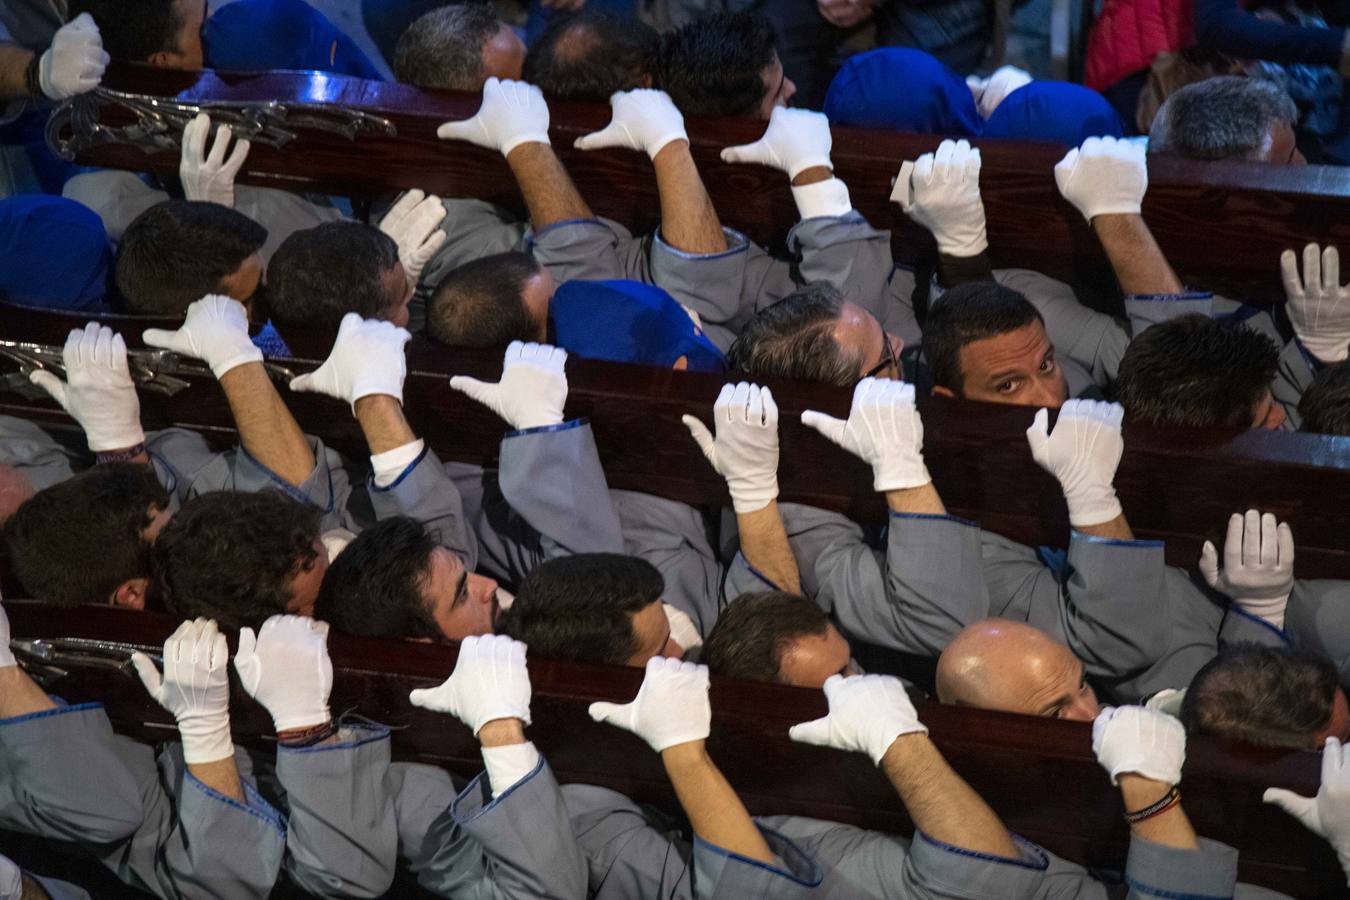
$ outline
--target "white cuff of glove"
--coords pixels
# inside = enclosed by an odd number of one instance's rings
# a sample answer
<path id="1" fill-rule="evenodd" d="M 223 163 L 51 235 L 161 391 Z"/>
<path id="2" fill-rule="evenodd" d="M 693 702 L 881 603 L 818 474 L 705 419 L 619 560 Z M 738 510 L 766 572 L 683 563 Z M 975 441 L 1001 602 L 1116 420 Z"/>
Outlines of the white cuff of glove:
<path id="1" fill-rule="evenodd" d="M 24 895 L 22 870 L 12 860 L 0 854 L 0 900 L 22 900 Z"/>
<path id="2" fill-rule="evenodd" d="M 523 743 L 493 747 L 482 747 L 481 751 L 493 797 L 499 797 L 531 774 L 539 764 L 540 755 L 533 743 L 528 741 Z"/>
<path id="3" fill-rule="evenodd" d="M 1066 501 L 1071 525 L 1076 528 L 1096 526 L 1112 521 L 1123 514 L 1123 509 L 1111 484 L 1103 485 L 1084 485 L 1071 494 L 1066 492 Z"/>
<path id="4" fill-rule="evenodd" d="M 250 343 L 246 349 L 241 345 L 238 351 L 234 355 L 211 366 L 214 377 L 218 380 L 231 370 L 242 365 L 263 361 L 263 354 L 261 350 Z"/>
<path id="5" fill-rule="evenodd" d="M 217 762 L 234 757 L 234 748 L 228 715 L 226 712 L 223 724 L 207 733 L 195 728 L 192 734 L 185 733 L 180 726 L 180 735 L 185 763 L 192 765 Z"/>
<path id="6" fill-rule="evenodd" d="M 547 132 L 539 133 L 520 135 L 514 137 L 509 140 L 503 142 L 501 146 L 501 152 L 504 157 L 508 156 L 514 149 L 522 144 L 534 142 L 552 146 Z"/>
<path id="7" fill-rule="evenodd" d="M 1272 599 L 1246 599 L 1240 598 L 1235 601 L 1243 611 L 1266 622 L 1279 630 L 1283 631 L 1286 611 L 1289 595 Z"/>
<path id="8" fill-rule="evenodd" d="M 1305 336 L 1300 335 L 1299 340 L 1308 351 L 1322 363 L 1330 365 L 1345 361 L 1350 354 L 1350 343 L 1342 336 L 1321 337 Z M 1350 37 L 1350 29 L 1346 33 Z"/>
<path id="9" fill-rule="evenodd" d="M 13 667 L 17 667 L 17 661 L 7 641 L 0 644 L 0 669 Z M 0 616 L 4 615 L 3 610 L 0 608 Z"/>
<path id="10" fill-rule="evenodd" d="M 424 452 L 425 444 L 421 438 L 384 452 L 372 455 L 370 459 L 372 467 L 374 486 L 382 488 L 388 486 L 398 479 L 407 469 Z"/>
<path id="11" fill-rule="evenodd" d="M 687 652 L 703 645 L 703 640 L 690 616 L 678 608 L 663 602 L 662 608 L 671 630 L 670 635 L 672 640 Z"/>
<path id="12" fill-rule="evenodd" d="M 108 423 L 86 426 L 86 437 L 89 449 L 95 453 L 132 448 L 144 443 L 145 438 L 143 429 L 138 419 L 115 425 Z"/>
<path id="13" fill-rule="evenodd" d="M 874 490 L 880 493 L 895 490 L 913 489 L 929 484 L 932 480 L 921 455 L 916 459 L 902 458 L 884 459 L 874 463 Z"/>
<path id="14" fill-rule="evenodd" d="M 847 185 L 839 178 L 831 178 L 825 181 L 802 186 L 792 186 L 792 192 L 801 220 L 822 217 L 837 217 L 845 215 L 853 209 Z"/>

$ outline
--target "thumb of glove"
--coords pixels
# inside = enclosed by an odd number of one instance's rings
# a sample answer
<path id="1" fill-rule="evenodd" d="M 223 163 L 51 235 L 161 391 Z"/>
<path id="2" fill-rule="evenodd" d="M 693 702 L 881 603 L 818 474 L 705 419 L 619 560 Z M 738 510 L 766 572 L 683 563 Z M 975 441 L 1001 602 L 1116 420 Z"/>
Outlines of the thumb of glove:
<path id="1" fill-rule="evenodd" d="M 1058 189 L 1063 192 L 1076 166 L 1080 153 L 1079 148 L 1072 148 L 1066 155 L 1055 167 L 1054 172 Z"/>
<path id="2" fill-rule="evenodd" d="M 606 128 L 577 138 L 574 142 L 574 148 L 583 151 L 625 145 L 625 141 L 621 127 L 617 122 L 611 122 Z"/>
<path id="3" fill-rule="evenodd" d="M 763 140 L 748 144 L 729 147 L 723 149 L 720 154 L 721 161 L 728 163 L 755 163 L 762 162 L 765 156 L 763 148 Z"/>
<path id="4" fill-rule="evenodd" d="M 1044 458 L 1045 450 L 1049 440 L 1048 409 L 1042 407 L 1036 414 L 1031 425 L 1026 432 L 1027 441 L 1034 459 L 1039 462 Z"/>
<path id="5" fill-rule="evenodd" d="M 894 181 L 891 200 L 898 203 L 907 215 L 912 211 L 915 205 L 913 195 L 912 178 L 915 167 L 914 161 L 904 161 Z"/>
<path id="6" fill-rule="evenodd" d="M 162 676 L 154 662 L 146 654 L 139 652 L 132 652 L 131 661 L 141 681 L 148 692 L 157 699 L 162 687 Z"/>
<path id="7" fill-rule="evenodd" d="M 1270 788 L 1263 793 L 1263 802 L 1277 806 L 1303 823 L 1312 830 L 1320 832 L 1316 826 L 1316 798 L 1308 798 L 1286 789 Z"/>
<path id="8" fill-rule="evenodd" d="M 440 691 L 438 687 L 434 688 L 414 689 L 409 694 L 409 701 L 412 705 L 438 712 L 446 712 L 448 705 L 440 701 Z"/>
<path id="9" fill-rule="evenodd" d="M 695 417 L 685 414 L 682 418 L 683 424 L 687 427 L 706 459 L 715 466 L 714 449 L 714 437 L 704 423 Z"/>
<path id="10" fill-rule="evenodd" d="M 812 428 L 832 442 L 842 445 L 847 425 L 846 421 L 815 410 L 806 410 L 801 415 L 801 421 L 803 425 Z"/>
<path id="11" fill-rule="evenodd" d="M 64 408 L 67 408 L 67 397 L 66 384 L 52 373 L 44 370 L 34 370 L 29 377 L 31 382 L 46 392 Z"/>
<path id="12" fill-rule="evenodd" d="M 818 746 L 831 746 L 829 716 L 792 726 L 789 730 L 789 736 L 792 741 Z"/>
<path id="13" fill-rule="evenodd" d="M 294 377 L 289 383 L 290 390 L 296 392 L 321 392 L 315 382 L 315 378 L 319 370 Z"/>
<path id="14" fill-rule="evenodd" d="M 1217 589 L 1219 582 L 1219 568 L 1217 551 L 1212 542 L 1206 541 L 1202 548 L 1202 552 L 1198 567 L 1203 576 L 1210 587 Z"/>
<path id="15" fill-rule="evenodd" d="M 436 133 L 438 138 L 449 140 L 468 140 L 476 127 L 476 117 L 468 119 L 443 123 L 438 128 Z"/>
<path id="16" fill-rule="evenodd" d="M 465 394 L 474 400 L 496 410 L 497 398 L 500 392 L 500 384 L 484 382 L 468 376 L 453 376 L 449 383 L 451 388 Z"/>
<path id="17" fill-rule="evenodd" d="M 593 721 L 607 723 L 631 731 L 629 710 L 632 704 L 616 704 L 608 702 L 596 702 L 589 705 L 588 712 Z"/>
<path id="18" fill-rule="evenodd" d="M 233 662 L 244 690 L 252 696 L 258 685 L 261 674 L 261 665 L 256 655 L 256 635 L 251 627 L 240 628 L 237 650 Z"/>
<path id="19" fill-rule="evenodd" d="M 142 340 L 146 345 L 162 349 L 175 349 L 175 339 L 178 332 L 161 329 L 146 329 L 142 335 Z"/>

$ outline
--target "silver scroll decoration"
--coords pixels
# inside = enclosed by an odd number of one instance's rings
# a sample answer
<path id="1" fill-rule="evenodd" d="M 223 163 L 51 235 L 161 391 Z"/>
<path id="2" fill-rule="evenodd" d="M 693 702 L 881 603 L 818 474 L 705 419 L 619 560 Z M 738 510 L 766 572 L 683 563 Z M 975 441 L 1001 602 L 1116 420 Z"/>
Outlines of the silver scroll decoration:
<path id="1" fill-rule="evenodd" d="M 69 161 L 88 148 L 109 144 L 134 146 L 147 153 L 163 150 L 179 151 L 183 129 L 199 112 L 210 114 L 213 125 L 229 125 L 234 135 L 261 144 L 279 148 L 296 139 L 299 131 L 315 131 L 341 136 L 352 142 L 362 135 L 397 136 L 396 126 L 386 118 L 336 105 L 276 101 L 195 103 L 164 97 L 127 93 L 100 87 L 65 101 L 54 110 L 47 124 L 46 139 L 54 153 Z M 133 112 L 136 122 L 122 126 L 112 126 L 101 123 L 99 113 L 110 105 Z"/>

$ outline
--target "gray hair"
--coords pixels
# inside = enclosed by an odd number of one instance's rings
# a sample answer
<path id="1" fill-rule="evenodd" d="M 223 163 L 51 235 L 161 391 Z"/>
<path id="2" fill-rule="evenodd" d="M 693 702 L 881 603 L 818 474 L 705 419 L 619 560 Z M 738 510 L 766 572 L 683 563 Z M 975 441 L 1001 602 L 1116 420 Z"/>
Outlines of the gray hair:
<path id="1" fill-rule="evenodd" d="M 1188 85 L 1171 95 L 1158 110 L 1150 131 L 1149 150 L 1205 160 L 1250 157 L 1262 149 L 1269 128 L 1280 123 L 1294 125 L 1298 117 L 1297 109 L 1292 99 L 1278 85 L 1265 80 L 1234 76 L 1219 76 Z"/>
<path id="2" fill-rule="evenodd" d="M 468 2 L 435 9 L 415 20 L 405 31 L 398 41 L 393 62 L 393 70 L 398 81 L 419 87 L 477 91 L 481 89 L 484 78 L 482 47 L 503 26 L 492 3 Z"/>
<path id="3" fill-rule="evenodd" d="M 729 368 L 750 379 L 783 378 L 811 381 L 846 387 L 856 384 L 863 360 L 843 350 L 833 335 L 845 302 L 839 291 L 827 282 L 816 282 L 806 286 L 758 313 L 747 325 L 727 353 Z"/>

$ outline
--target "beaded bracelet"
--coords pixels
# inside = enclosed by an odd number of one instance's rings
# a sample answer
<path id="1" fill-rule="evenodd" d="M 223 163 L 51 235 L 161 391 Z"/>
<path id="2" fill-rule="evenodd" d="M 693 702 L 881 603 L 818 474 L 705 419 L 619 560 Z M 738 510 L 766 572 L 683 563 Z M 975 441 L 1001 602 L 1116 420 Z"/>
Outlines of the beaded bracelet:
<path id="1" fill-rule="evenodd" d="M 133 461 L 142 454 L 146 453 L 146 447 L 143 441 L 128 449 L 120 451 L 99 451 L 95 453 L 96 462 L 101 464 Z"/>
<path id="2" fill-rule="evenodd" d="M 326 740 L 337 732 L 337 728 L 331 720 L 316 726 L 306 729 L 287 732 L 287 736 L 284 740 L 278 736 L 278 743 L 282 746 L 289 748 L 303 748 L 312 746 Z"/>
<path id="3" fill-rule="evenodd" d="M 1179 787 L 1174 786 L 1163 797 L 1150 806 L 1135 812 L 1125 812 L 1124 819 L 1131 824 L 1136 824 L 1165 812 L 1180 801 Z"/>

